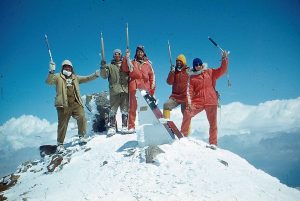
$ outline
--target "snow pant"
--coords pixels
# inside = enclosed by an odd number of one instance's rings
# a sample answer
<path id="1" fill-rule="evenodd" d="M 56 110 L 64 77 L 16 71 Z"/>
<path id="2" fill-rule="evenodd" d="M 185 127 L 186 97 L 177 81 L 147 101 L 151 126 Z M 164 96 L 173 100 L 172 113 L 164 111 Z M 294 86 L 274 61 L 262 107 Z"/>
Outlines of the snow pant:
<path id="1" fill-rule="evenodd" d="M 183 115 L 186 107 L 186 104 L 184 103 L 178 103 L 175 99 L 171 98 L 166 102 L 164 103 L 163 108 L 165 110 L 170 110 L 170 111 L 180 105 L 181 107 L 181 111 Z"/>
<path id="2" fill-rule="evenodd" d="M 57 143 L 59 144 L 63 144 L 65 137 L 69 121 L 71 116 L 75 119 L 76 119 L 78 128 L 78 134 L 83 137 L 86 133 L 86 122 L 85 115 L 83 107 L 76 102 L 73 103 L 73 104 L 68 107 L 65 108 L 61 107 L 57 107 L 58 119 L 57 139 Z"/>
<path id="3" fill-rule="evenodd" d="M 131 91 L 129 94 L 129 112 L 128 125 L 128 129 L 134 128 L 135 129 L 136 112 L 137 108 L 136 89 L 135 91 Z"/>
<path id="4" fill-rule="evenodd" d="M 188 135 L 189 128 L 191 121 L 192 117 L 193 117 L 202 111 L 205 110 L 206 114 L 209 124 L 209 143 L 212 144 L 217 145 L 217 105 L 211 105 L 209 106 L 202 106 L 195 108 L 191 110 L 187 108 L 184 113 L 181 127 L 181 131 L 184 135 L 186 138 Z"/>
<path id="5" fill-rule="evenodd" d="M 128 121 L 127 123 L 128 115 L 128 102 L 129 97 L 128 93 L 123 92 L 115 95 L 110 95 L 110 102 L 111 110 L 109 115 L 110 123 L 110 127 L 116 127 L 116 119 L 115 119 L 118 108 L 120 107 L 120 109 L 122 116 L 122 127 L 127 127 Z"/>
<path id="6" fill-rule="evenodd" d="M 110 95 L 110 103 L 111 109 L 110 113 L 113 115 L 116 115 L 118 109 L 120 106 L 120 110 L 122 114 L 128 114 L 128 101 L 129 97 L 128 93 L 123 92 L 115 95 Z"/>

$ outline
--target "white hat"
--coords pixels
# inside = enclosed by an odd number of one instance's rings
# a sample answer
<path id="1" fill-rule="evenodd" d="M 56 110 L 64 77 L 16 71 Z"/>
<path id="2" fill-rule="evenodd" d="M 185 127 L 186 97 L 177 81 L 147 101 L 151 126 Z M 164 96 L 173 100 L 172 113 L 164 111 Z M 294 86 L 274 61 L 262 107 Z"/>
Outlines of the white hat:
<path id="1" fill-rule="evenodd" d="M 113 55 L 116 55 L 114 54 L 119 53 L 121 55 L 122 55 L 122 51 L 120 49 L 116 49 L 113 51 Z"/>
<path id="2" fill-rule="evenodd" d="M 65 60 L 62 62 L 62 66 L 67 65 L 71 66 L 72 68 L 73 66 L 70 60 Z"/>

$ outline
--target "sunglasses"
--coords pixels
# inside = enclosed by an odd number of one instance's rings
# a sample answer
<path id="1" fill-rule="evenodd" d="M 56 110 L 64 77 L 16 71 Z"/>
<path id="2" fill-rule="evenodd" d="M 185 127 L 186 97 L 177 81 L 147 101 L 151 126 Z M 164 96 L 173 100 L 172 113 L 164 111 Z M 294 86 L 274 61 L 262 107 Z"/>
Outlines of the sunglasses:
<path id="1" fill-rule="evenodd" d="M 199 63 L 194 65 L 195 67 L 200 66 L 201 66 L 203 65 Z"/>
<path id="2" fill-rule="evenodd" d="M 63 68 L 72 68 L 72 66 L 68 65 L 63 65 Z"/>

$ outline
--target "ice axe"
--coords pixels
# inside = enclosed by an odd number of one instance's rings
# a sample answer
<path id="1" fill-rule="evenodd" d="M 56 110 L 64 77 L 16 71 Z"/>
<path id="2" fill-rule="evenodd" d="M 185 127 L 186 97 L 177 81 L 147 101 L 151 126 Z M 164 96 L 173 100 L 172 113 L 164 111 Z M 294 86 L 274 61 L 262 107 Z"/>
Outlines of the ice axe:
<path id="1" fill-rule="evenodd" d="M 168 46 L 169 58 L 171 66 L 171 69 L 173 65 L 172 61 L 171 48 L 169 40 L 168 41 Z"/>
<path id="2" fill-rule="evenodd" d="M 45 33 L 45 40 L 47 47 L 50 58 L 51 63 L 55 63 L 53 61 L 52 53 L 51 55 L 50 45 L 49 44 L 47 35 Z"/>
<path id="3" fill-rule="evenodd" d="M 210 37 L 207 38 L 212 42 L 210 43 L 212 43 L 218 48 L 222 51 L 223 54 L 224 50 Z M 232 85 L 230 80 L 229 77 L 228 68 L 226 73 L 227 75 L 227 84 L 229 88 L 231 85 Z M 230 52 L 230 51 L 227 52 L 229 56 Z"/>
<path id="4" fill-rule="evenodd" d="M 101 49 L 101 53 L 102 61 L 105 61 L 104 45 L 104 41 L 103 36 L 101 31 L 100 35 Z"/>
<path id="5" fill-rule="evenodd" d="M 125 29 L 126 35 L 126 55 L 128 50 L 129 52 L 129 34 L 128 27 L 128 23 L 126 23 L 126 31 Z M 132 71 L 133 67 L 133 66 L 129 58 L 127 58 L 128 66 L 129 70 Z"/>
<path id="6" fill-rule="evenodd" d="M 129 34 L 128 27 L 128 23 L 126 23 L 126 49 L 129 49 Z"/>
<path id="7" fill-rule="evenodd" d="M 223 52 L 225 51 L 210 37 L 207 38 L 218 48 Z M 230 54 L 230 51 L 228 51 L 228 54 Z"/>

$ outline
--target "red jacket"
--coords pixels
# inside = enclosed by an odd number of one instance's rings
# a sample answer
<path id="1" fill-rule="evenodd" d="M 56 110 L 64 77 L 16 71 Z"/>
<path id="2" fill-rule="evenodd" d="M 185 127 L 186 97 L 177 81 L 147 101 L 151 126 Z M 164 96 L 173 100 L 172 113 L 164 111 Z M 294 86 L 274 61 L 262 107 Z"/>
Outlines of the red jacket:
<path id="1" fill-rule="evenodd" d="M 188 104 L 194 106 L 216 105 L 218 104 L 218 100 L 215 88 L 216 84 L 216 80 L 226 73 L 228 64 L 228 59 L 226 58 L 227 59 L 222 59 L 222 62 L 220 67 L 216 69 L 207 69 L 200 73 L 195 72 L 194 74 L 191 74 L 189 80 L 188 85 L 187 96 Z"/>
<path id="2" fill-rule="evenodd" d="M 124 56 L 121 67 L 122 71 L 129 73 L 129 77 L 130 77 L 128 86 L 129 92 L 134 92 L 135 94 L 136 89 L 144 89 L 148 91 L 150 91 L 152 83 L 153 84 L 155 85 L 155 77 L 153 69 L 151 64 L 148 60 L 144 61 L 141 63 L 136 60 L 132 60 L 133 67 L 133 71 L 131 72 L 130 73 L 129 68 L 127 62 L 127 60 Z"/>
<path id="3" fill-rule="evenodd" d="M 184 66 L 181 71 L 175 70 L 175 73 L 174 71 L 170 71 L 170 72 L 167 79 L 167 83 L 170 85 L 172 85 L 172 93 L 170 97 L 170 98 L 174 99 L 179 103 L 183 103 L 187 101 L 186 99 L 187 95 L 186 90 L 187 92 L 187 86 L 189 74 L 188 75 L 189 68 L 186 66 Z"/>

